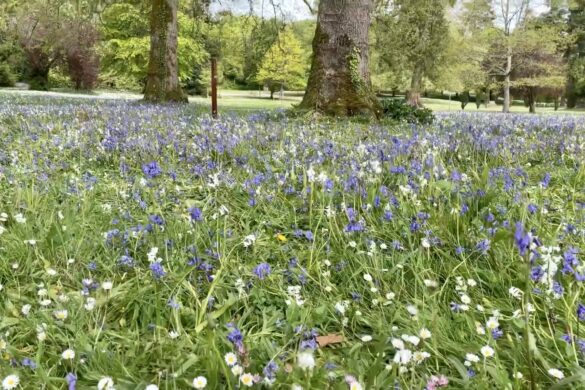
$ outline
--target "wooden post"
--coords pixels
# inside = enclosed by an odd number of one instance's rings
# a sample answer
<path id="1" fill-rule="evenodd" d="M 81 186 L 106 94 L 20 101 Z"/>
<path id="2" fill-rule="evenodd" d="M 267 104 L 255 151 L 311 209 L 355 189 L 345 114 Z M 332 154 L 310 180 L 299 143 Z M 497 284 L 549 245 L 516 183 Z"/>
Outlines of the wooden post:
<path id="1" fill-rule="evenodd" d="M 217 60 L 214 56 L 211 60 L 211 86 L 212 108 L 212 117 L 217 120 L 218 116 L 217 93 Z"/>

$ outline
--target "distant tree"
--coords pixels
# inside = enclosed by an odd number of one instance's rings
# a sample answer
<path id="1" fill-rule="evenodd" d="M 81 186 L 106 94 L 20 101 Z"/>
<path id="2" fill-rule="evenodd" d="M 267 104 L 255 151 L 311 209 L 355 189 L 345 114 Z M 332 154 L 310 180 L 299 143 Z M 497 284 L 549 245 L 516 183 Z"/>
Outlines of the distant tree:
<path id="1" fill-rule="evenodd" d="M 573 0 L 569 2 L 569 13 L 567 22 L 568 32 L 574 39 L 573 43 L 567 50 L 566 55 L 569 63 L 566 88 L 567 90 L 567 108 L 575 108 L 578 98 L 585 98 L 585 0 Z"/>
<path id="2" fill-rule="evenodd" d="M 379 103 L 371 87 L 369 68 L 369 53 L 368 36 L 374 4 L 374 0 L 320 0 L 318 8 L 317 25 L 313 41 L 313 56 L 310 73 L 304 97 L 300 105 L 302 109 L 313 110 L 330 115 L 343 116 L 362 114 L 379 115 L 380 111 Z"/>
<path id="3" fill-rule="evenodd" d="M 410 84 L 406 98 L 408 104 L 418 107 L 422 105 L 420 98 L 424 76 L 434 76 L 436 71 L 440 68 L 449 42 L 449 28 L 445 14 L 446 2 L 434 0 L 396 0 L 391 11 L 384 16 L 379 18 L 380 22 L 379 41 L 382 46 L 378 49 L 383 52 L 382 58 L 388 63 L 391 69 L 398 69 L 404 67 L 410 71 Z"/>
<path id="4" fill-rule="evenodd" d="M 286 29 L 278 38 L 264 56 L 261 66 L 256 77 L 257 81 L 268 87 L 271 93 L 271 100 L 276 91 L 280 89 L 285 89 L 303 88 L 305 81 L 305 69 L 303 61 L 303 54 L 299 42 L 291 30 Z"/>
<path id="5" fill-rule="evenodd" d="M 49 84 L 49 73 L 51 69 L 58 65 L 63 58 L 63 43 L 65 30 L 63 26 L 65 21 L 61 13 L 61 4 L 54 5 L 37 2 L 30 2 L 18 10 L 14 20 L 14 25 L 18 40 L 26 60 L 27 67 L 25 77 L 29 83 L 31 89 L 48 90 Z"/>
<path id="6" fill-rule="evenodd" d="M 497 11 L 496 20 L 501 32 L 498 37 L 498 41 L 492 45 L 492 54 L 496 57 L 495 61 L 490 61 L 487 63 L 494 66 L 489 69 L 489 73 L 503 78 L 503 92 L 504 96 L 503 105 L 503 112 L 507 113 L 510 109 L 511 98 L 510 94 L 511 78 L 514 67 L 513 59 L 517 51 L 522 51 L 521 38 L 519 40 L 519 34 L 512 36 L 514 31 L 522 28 L 530 11 L 530 0 L 494 0 L 494 6 Z M 504 59 L 504 61 L 498 66 L 499 59 Z"/>
<path id="7" fill-rule="evenodd" d="M 462 3 L 461 22 L 467 36 L 475 35 L 488 28 L 492 28 L 496 17 L 493 8 L 493 0 L 469 0 Z"/>
<path id="8" fill-rule="evenodd" d="M 560 51 L 555 41 L 555 36 L 560 32 L 551 26 L 527 26 L 522 33 L 522 50 L 517 50 L 516 59 L 517 66 L 513 70 L 511 77 L 511 87 L 521 93 L 531 113 L 536 112 L 536 100 L 539 95 L 548 94 L 556 98 L 562 94 L 565 84 L 566 76 L 564 52 Z"/>
<path id="9" fill-rule="evenodd" d="M 95 47 L 98 42 L 99 37 L 98 33 L 92 24 L 80 19 L 67 23 L 68 39 L 64 41 L 64 55 L 68 73 L 77 90 L 82 89 L 89 90 L 93 88 L 97 81 L 99 73 L 99 57 L 96 52 Z"/>
<path id="10" fill-rule="evenodd" d="M 152 7 L 150 17 L 150 51 L 146 84 L 144 92 L 144 100 L 151 102 L 187 102 L 187 97 L 181 87 L 179 80 L 179 69 L 177 52 L 178 42 L 178 24 L 177 20 L 178 4 L 178 0 L 152 0 Z"/>

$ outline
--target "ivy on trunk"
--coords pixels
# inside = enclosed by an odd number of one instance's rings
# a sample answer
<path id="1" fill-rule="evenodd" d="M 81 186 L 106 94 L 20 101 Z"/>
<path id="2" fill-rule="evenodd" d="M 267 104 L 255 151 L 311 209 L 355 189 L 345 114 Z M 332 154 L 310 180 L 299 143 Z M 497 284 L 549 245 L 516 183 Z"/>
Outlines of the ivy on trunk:
<path id="1" fill-rule="evenodd" d="M 344 116 L 363 114 L 379 116 L 381 111 L 379 103 L 371 87 L 368 65 L 368 35 L 373 5 L 373 0 L 321 0 L 319 4 L 317 25 L 313 41 L 313 56 L 310 74 L 304 98 L 300 105 L 300 109 L 313 110 L 329 115 Z"/>

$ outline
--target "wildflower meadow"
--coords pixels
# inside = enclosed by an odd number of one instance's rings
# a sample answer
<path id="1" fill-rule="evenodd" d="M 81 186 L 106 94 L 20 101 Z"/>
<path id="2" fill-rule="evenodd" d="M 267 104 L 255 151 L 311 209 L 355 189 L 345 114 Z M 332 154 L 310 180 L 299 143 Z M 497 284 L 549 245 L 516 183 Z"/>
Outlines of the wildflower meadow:
<path id="1" fill-rule="evenodd" d="M 195 105 L 155 106 L 131 101 L 0 95 L 0 375 L 2 389 L 286 389 L 585 389 L 585 185 L 585 116 L 469 113 L 439 113 L 433 124 L 419 125 L 295 118 L 276 112 L 228 115 L 213 120 Z"/>

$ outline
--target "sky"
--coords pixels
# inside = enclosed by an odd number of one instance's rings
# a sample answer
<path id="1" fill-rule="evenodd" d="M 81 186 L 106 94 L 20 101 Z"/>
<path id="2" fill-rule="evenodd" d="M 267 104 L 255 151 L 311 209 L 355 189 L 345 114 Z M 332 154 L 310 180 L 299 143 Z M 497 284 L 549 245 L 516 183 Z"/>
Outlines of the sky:
<path id="1" fill-rule="evenodd" d="M 275 7 L 276 13 L 279 19 L 292 20 L 303 20 L 313 17 L 308 8 L 302 0 L 213 0 L 211 7 L 212 12 L 217 12 L 223 10 L 230 10 L 235 13 L 242 14 L 250 12 L 250 1 L 252 2 L 253 10 L 255 14 L 270 18 L 275 16 Z M 547 0 L 531 0 L 531 9 L 535 14 L 539 14 L 545 12 L 549 9 Z M 454 10 L 460 9 L 460 4 L 467 0 L 458 0 L 458 4 Z"/>
<path id="2" fill-rule="evenodd" d="M 302 0 L 252 0 L 254 13 L 265 17 L 270 18 L 275 16 L 275 6 L 277 15 L 281 20 L 284 16 L 284 20 L 300 20 L 312 18 L 309 10 Z M 250 9 L 250 0 L 216 0 L 212 2 L 211 9 L 213 13 L 222 10 L 230 10 L 235 13 L 249 13 Z"/>

